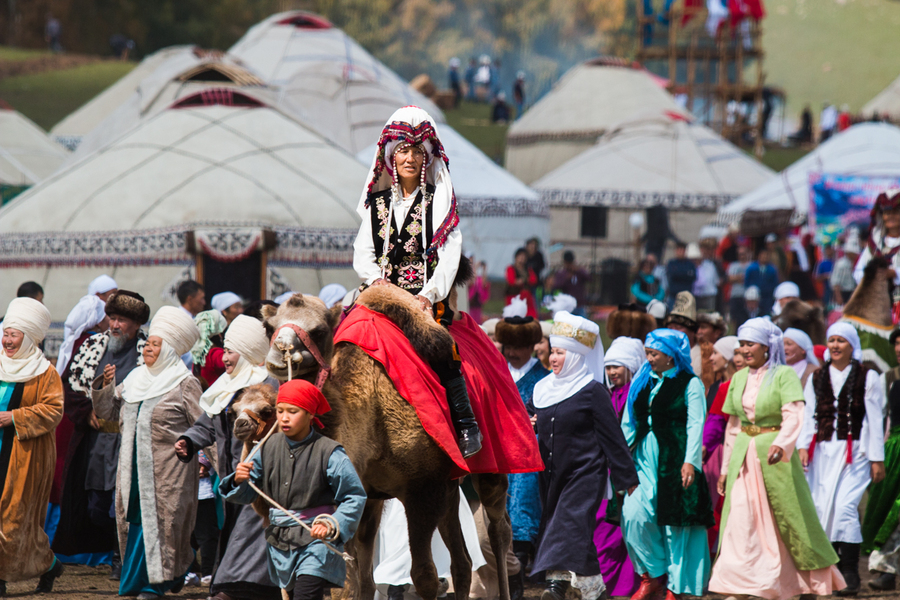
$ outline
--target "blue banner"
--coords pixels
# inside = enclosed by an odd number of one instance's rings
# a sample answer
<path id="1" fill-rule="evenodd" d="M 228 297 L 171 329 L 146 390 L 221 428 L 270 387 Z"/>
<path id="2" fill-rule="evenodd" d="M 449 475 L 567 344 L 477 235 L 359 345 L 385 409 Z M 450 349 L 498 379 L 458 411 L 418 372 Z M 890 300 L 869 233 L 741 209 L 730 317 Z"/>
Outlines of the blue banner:
<path id="1" fill-rule="evenodd" d="M 816 244 L 833 244 L 848 227 L 854 226 L 862 230 L 868 228 L 870 221 L 870 212 L 878 195 L 887 189 L 900 187 L 900 177 L 837 175 L 821 173 L 810 173 L 809 178 L 810 202 L 808 222 L 811 231 L 815 231 Z"/>

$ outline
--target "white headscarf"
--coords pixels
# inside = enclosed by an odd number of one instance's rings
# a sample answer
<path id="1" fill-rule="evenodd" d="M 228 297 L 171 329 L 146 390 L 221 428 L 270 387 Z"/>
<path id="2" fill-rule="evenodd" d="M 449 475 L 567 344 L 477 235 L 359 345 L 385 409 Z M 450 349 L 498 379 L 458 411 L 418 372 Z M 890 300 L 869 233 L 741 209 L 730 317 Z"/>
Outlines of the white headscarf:
<path id="1" fill-rule="evenodd" d="M 780 284 L 774 289 L 774 298 L 776 302 L 773 306 L 773 314 L 777 316 L 782 312 L 782 306 L 776 301 L 788 298 L 799 298 L 800 294 L 800 290 L 796 283 L 788 281 Z"/>
<path id="2" fill-rule="evenodd" d="M 242 301 L 239 295 L 229 291 L 225 291 L 214 295 L 211 300 L 211 305 L 213 309 L 223 312 L 227 309 L 235 304 L 243 302 Z"/>
<path id="3" fill-rule="evenodd" d="M 716 351 L 729 361 L 732 361 L 734 356 L 735 350 L 739 345 L 739 339 L 735 336 L 725 336 L 716 341 L 713 346 Z"/>
<path id="4" fill-rule="evenodd" d="M 613 340 L 604 357 L 604 362 L 605 366 L 624 366 L 633 375 L 646 360 L 646 355 L 643 344 L 639 339 L 627 337 L 620 337 Z M 607 377 L 607 384 L 609 387 L 609 382 Z"/>
<path id="5" fill-rule="evenodd" d="M 783 337 L 787 339 L 790 339 L 804 350 L 806 354 L 805 360 L 816 367 L 821 366 L 815 354 L 813 344 L 810 337 L 803 331 L 795 328 L 789 328 L 784 331 Z"/>
<path id="6" fill-rule="evenodd" d="M 768 359 L 764 366 L 768 368 L 763 384 L 768 383 L 774 375 L 775 367 L 786 364 L 783 345 L 783 335 L 781 330 L 768 319 L 761 317 L 757 317 L 746 321 L 738 330 L 737 334 L 738 340 L 753 342 L 767 346 L 768 350 Z"/>
<path id="7" fill-rule="evenodd" d="M 9 329 L 21 332 L 24 336 L 21 346 L 13 356 L 10 357 L 0 348 L 0 381 L 11 383 L 26 382 L 46 372 L 51 365 L 38 346 L 46 335 L 51 323 L 50 311 L 40 302 L 31 298 L 24 297 L 12 300 L 9 305 L 2 326 L 4 330 Z"/>
<path id="8" fill-rule="evenodd" d="M 554 314 L 554 324 L 550 337 L 551 348 L 562 348 L 567 351 L 563 367 L 558 375 L 552 373 L 537 383 L 534 390 L 533 399 L 534 407 L 543 409 L 555 405 L 572 396 L 592 381 L 603 383 L 605 379 L 604 352 L 598 324 L 564 311 Z"/>
<path id="9" fill-rule="evenodd" d="M 105 274 L 99 276 L 93 280 L 91 282 L 88 287 L 88 294 L 90 295 L 103 294 L 118 288 L 117 284 L 113 278 Z"/>
<path id="10" fill-rule="evenodd" d="M 57 371 L 62 374 L 72 356 L 75 341 L 86 331 L 100 323 L 105 318 L 105 303 L 96 295 L 92 293 L 81 298 L 66 318 L 64 326 L 64 339 L 59 351 L 56 366 Z"/>
<path id="11" fill-rule="evenodd" d="M 826 340 L 834 336 L 838 336 L 843 338 L 850 343 L 853 348 L 852 358 L 862 362 L 862 352 L 860 339 L 857 330 L 847 322 L 839 321 L 829 327 L 826 334 Z"/>
<path id="12" fill-rule="evenodd" d="M 347 289 L 339 283 L 331 283 L 324 286 L 319 292 L 318 296 L 325 304 L 327 308 L 331 309 L 334 305 L 343 300 L 347 293 Z"/>
<path id="13" fill-rule="evenodd" d="M 211 417 L 220 413 L 230 404 L 234 394 L 243 388 L 263 382 L 268 376 L 267 370 L 262 365 L 269 347 L 264 326 L 259 320 L 245 315 L 239 315 L 227 330 L 224 344 L 225 348 L 238 353 L 240 357 L 232 372 L 223 374 L 204 392 L 199 401 L 201 408 Z"/>

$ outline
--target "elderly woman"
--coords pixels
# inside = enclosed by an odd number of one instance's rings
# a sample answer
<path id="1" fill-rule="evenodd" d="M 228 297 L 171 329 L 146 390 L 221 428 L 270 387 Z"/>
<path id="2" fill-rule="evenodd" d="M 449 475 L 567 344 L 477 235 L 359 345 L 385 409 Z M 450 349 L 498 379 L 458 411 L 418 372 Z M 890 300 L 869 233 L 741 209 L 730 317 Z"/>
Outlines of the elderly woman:
<path id="1" fill-rule="evenodd" d="M 638 587 L 639 581 L 627 552 L 620 527 L 619 508 L 625 491 L 621 491 L 615 501 L 606 493 L 597 514 L 597 526 L 594 533 L 594 539 L 601 572 L 609 596 L 630 596 Z M 643 344 L 636 338 L 620 337 L 613 340 L 605 356 L 605 366 L 607 385 L 611 391 L 611 398 L 613 406 L 620 423 L 626 406 L 631 379 L 646 359 Z"/>
<path id="2" fill-rule="evenodd" d="M 818 522 L 810 517 L 814 510 L 809 490 L 804 481 L 800 458 L 793 450 L 801 429 L 804 402 L 799 380 L 793 369 L 785 365 L 781 331 L 767 319 L 755 318 L 745 322 L 737 333 L 742 346 L 737 352 L 744 355 L 748 366 L 734 374 L 722 411 L 729 415 L 724 458 L 717 491 L 725 497 L 720 529 L 720 553 L 710 581 L 710 591 L 726 595 L 749 595 L 774 600 L 800 595 L 827 595 L 843 586 L 843 580 L 834 565 L 837 557 Z"/>
<path id="3" fill-rule="evenodd" d="M 143 350 L 144 364 L 131 372 L 120 385 L 114 387 L 115 365 L 104 367 L 101 389 L 93 389 L 92 398 L 95 413 L 104 420 L 118 420 L 122 437 L 117 473 L 115 509 L 123 564 L 119 591 L 120 595 L 136 595 L 142 600 L 160 598 L 168 591 L 178 591 L 183 586 L 185 575 L 194 558 L 190 542 L 198 501 L 199 466 L 192 461 L 187 464 L 180 462 L 172 450 L 176 440 L 203 414 L 198 401 L 201 394 L 200 384 L 180 359 L 199 338 L 199 331 L 190 316 L 179 308 L 165 306 L 158 311 L 150 323 L 149 336 Z"/>
<path id="4" fill-rule="evenodd" d="M 604 587 L 593 538 L 599 505 L 606 492 L 608 471 L 615 489 L 632 492 L 639 482 L 607 390 L 603 384 L 604 372 L 603 349 L 596 323 L 563 311 L 556 313 L 550 338 L 552 374 L 539 381 L 534 388 L 533 403 L 536 410 L 536 426 L 541 454 L 546 468 L 540 478 L 542 509 L 541 530 L 532 572 L 546 571 L 547 586 L 541 600 L 563 600 L 575 572 L 575 586 L 581 590 L 584 600 L 597 600 Z"/>
<path id="5" fill-rule="evenodd" d="M 622 520 L 625 542 L 636 571 L 641 577 L 641 585 L 632 598 L 636 600 L 648 600 L 662 590 L 662 576 L 668 575 L 666 598 L 672 600 L 683 594 L 703 596 L 710 568 L 710 557 L 705 529 L 714 523 L 705 477 L 698 473 L 702 465 L 702 431 L 706 409 L 703 385 L 691 369 L 690 344 L 685 333 L 669 329 L 658 329 L 648 334 L 645 343 L 647 362 L 638 371 L 631 385 L 622 427 L 629 445 L 635 448 L 634 459 L 641 483 L 634 494 L 625 499 Z"/>
<path id="6" fill-rule="evenodd" d="M 218 477 L 223 478 L 233 473 L 242 456 L 243 442 L 233 435 L 234 414 L 232 407 L 248 387 L 258 384 L 267 384 L 277 391 L 278 381 L 270 377 L 263 365 L 269 346 L 264 325 L 258 320 L 245 315 L 238 315 L 226 331 L 222 360 L 226 370 L 199 399 L 203 413 L 175 444 L 175 452 L 183 462 L 191 461 L 198 450 L 216 445 L 218 457 Z M 280 590 L 272 584 L 268 573 L 266 543 L 262 519 L 251 507 L 232 503 L 224 503 L 225 521 L 218 551 L 218 565 L 211 583 L 210 594 L 217 600 L 226 600 L 230 597 L 280 598 Z"/>
<path id="7" fill-rule="evenodd" d="M 51 490 L 56 456 L 54 431 L 63 416 L 63 392 L 60 376 L 38 347 L 50 327 L 51 315 L 42 303 L 30 298 L 17 298 L 10 303 L 3 322 L 2 349 L 0 353 L 0 508 L 0 596 L 6 596 L 6 582 L 24 580 L 40 576 L 36 593 L 49 593 L 64 568 L 51 551 L 48 538 L 42 527 Z"/>
<path id="8" fill-rule="evenodd" d="M 839 568 L 848 586 L 836 594 L 840 596 L 856 595 L 860 587 L 858 568 L 860 546 L 863 540 L 859 515 L 859 505 L 870 483 L 878 483 L 885 478 L 884 461 L 883 416 L 884 392 L 879 374 L 863 365 L 860 341 L 856 329 L 847 323 L 838 322 L 830 326 L 826 334 L 830 360 L 807 381 L 804 392 L 806 402 L 804 424 L 799 443 L 801 460 L 808 469 L 807 478 L 817 513 L 830 542 L 834 545 L 840 558 Z"/>
<path id="9" fill-rule="evenodd" d="M 794 328 L 788 328 L 783 333 L 786 364 L 794 369 L 801 381 L 801 385 L 805 387 L 810 375 L 820 367 L 820 363 L 814 352 L 814 346 L 810 337 L 804 331 Z"/>

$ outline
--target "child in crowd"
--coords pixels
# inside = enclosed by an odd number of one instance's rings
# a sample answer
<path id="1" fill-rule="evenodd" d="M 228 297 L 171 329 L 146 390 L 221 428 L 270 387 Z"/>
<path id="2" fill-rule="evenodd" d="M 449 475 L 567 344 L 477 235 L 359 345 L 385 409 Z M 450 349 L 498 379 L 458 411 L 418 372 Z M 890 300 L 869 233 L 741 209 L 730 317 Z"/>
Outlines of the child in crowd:
<path id="1" fill-rule="evenodd" d="M 247 462 L 238 463 L 235 473 L 222 480 L 219 491 L 227 501 L 249 505 L 258 495 L 247 483 L 248 479 L 279 504 L 292 512 L 311 527 L 311 532 L 301 527 L 286 513 L 273 507 L 269 511 L 271 526 L 267 529 L 269 577 L 283 589 L 293 591 L 293 600 L 322 600 L 326 587 L 342 587 L 346 574 L 345 561 L 318 540 L 325 540 L 340 549 L 355 533 L 364 509 L 366 494 L 354 467 L 341 446 L 312 428 L 310 424 L 322 425 L 315 416 L 330 411 L 327 400 L 313 384 L 303 380 L 292 380 L 280 387 L 276 404 L 277 424 L 284 435 L 275 435 Z"/>

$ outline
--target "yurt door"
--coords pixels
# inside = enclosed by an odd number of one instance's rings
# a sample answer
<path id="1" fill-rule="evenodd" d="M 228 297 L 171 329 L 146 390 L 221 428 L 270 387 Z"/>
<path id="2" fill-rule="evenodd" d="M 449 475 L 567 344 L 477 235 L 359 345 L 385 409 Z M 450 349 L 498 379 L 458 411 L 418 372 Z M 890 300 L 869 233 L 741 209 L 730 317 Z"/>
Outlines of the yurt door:
<path id="1" fill-rule="evenodd" d="M 226 228 L 199 229 L 192 232 L 192 238 L 189 242 L 194 251 L 197 280 L 204 285 L 207 298 L 224 291 L 230 291 L 239 295 L 244 301 L 255 301 L 266 297 L 266 283 L 267 251 L 274 242 L 274 236 L 266 230 L 243 228 Z"/>

